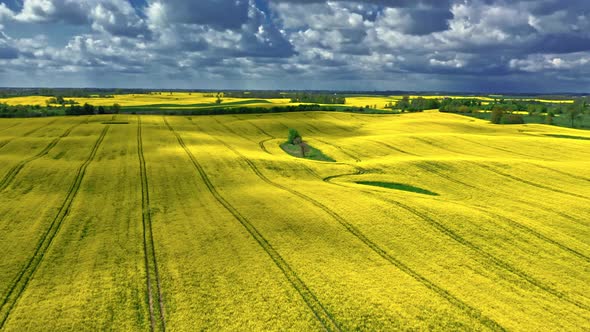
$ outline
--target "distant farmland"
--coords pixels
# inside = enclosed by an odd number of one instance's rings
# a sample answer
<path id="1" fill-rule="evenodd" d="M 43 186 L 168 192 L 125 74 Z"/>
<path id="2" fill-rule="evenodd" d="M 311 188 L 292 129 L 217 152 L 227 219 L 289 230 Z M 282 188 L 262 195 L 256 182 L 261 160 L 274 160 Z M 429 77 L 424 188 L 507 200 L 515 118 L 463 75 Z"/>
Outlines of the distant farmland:
<path id="1" fill-rule="evenodd" d="M 590 132 L 542 125 L 498 125 L 459 115 L 427 111 L 423 113 L 374 115 L 318 112 L 209 116 L 104 115 L 0 120 L 0 331 L 103 330 L 223 330 L 234 331 L 281 330 L 480 330 L 557 331 L 590 330 Z M 281 149 L 290 127 L 298 130 L 306 142 L 336 162 L 307 160 L 290 156 Z"/>

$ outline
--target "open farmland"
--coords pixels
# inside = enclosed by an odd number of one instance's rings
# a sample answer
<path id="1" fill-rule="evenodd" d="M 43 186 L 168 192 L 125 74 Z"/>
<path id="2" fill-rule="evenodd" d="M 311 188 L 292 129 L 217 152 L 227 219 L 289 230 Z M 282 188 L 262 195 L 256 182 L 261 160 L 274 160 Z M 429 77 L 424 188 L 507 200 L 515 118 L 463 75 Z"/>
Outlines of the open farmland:
<path id="1" fill-rule="evenodd" d="M 108 115 L 0 120 L 0 331 L 93 330 L 350 330 L 464 330 L 569 331 L 590 329 L 590 132 L 542 125 L 494 125 L 482 120 L 436 112 L 395 115 L 365 115 L 345 113 L 308 112 L 255 115 L 191 116 Z M 296 128 L 309 144 L 337 161 L 325 162 L 294 158 L 281 149 L 289 128 Z"/>

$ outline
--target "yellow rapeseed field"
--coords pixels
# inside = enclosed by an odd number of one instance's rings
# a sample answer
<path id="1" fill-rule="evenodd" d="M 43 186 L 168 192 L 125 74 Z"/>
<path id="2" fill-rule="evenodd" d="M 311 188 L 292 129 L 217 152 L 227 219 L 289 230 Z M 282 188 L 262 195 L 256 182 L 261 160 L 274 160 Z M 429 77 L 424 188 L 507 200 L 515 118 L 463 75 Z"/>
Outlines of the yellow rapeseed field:
<path id="1" fill-rule="evenodd" d="M 485 121 L 439 112 L 393 115 L 310 112 L 212 116 L 158 116 L 112 115 L 0 120 L 0 331 L 106 330 L 237 331 L 281 330 L 366 330 L 371 331 L 416 330 L 574 331 L 590 329 L 590 132 L 542 125 L 492 125 Z M 280 148 L 290 128 L 296 128 L 307 142 L 337 162 L 323 162 L 291 157 Z M 115 102 L 162 104 L 162 96 L 115 97 Z M 207 98 L 188 94 L 169 103 L 197 103 Z M 352 103 L 372 103 L 365 99 L 351 99 Z"/>

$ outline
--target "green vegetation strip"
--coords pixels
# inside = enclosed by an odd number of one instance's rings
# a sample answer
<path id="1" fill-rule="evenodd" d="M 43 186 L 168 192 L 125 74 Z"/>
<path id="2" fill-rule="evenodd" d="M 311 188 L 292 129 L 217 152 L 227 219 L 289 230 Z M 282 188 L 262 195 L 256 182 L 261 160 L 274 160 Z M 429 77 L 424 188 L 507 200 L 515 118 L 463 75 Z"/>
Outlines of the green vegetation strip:
<path id="1" fill-rule="evenodd" d="M 365 185 L 380 187 L 390 189 L 405 191 L 421 194 L 429 195 L 434 196 L 439 196 L 439 194 L 425 189 L 420 188 L 405 184 L 397 183 L 384 182 L 372 181 L 358 181 L 354 183 Z"/>
<path id="2" fill-rule="evenodd" d="M 279 146 L 288 154 L 295 157 L 313 160 L 331 162 L 335 162 L 335 160 L 330 157 L 326 155 L 321 151 L 311 146 L 307 146 L 309 150 L 305 152 L 305 156 L 302 156 L 301 150 L 300 146 L 288 143 L 284 143 Z"/>

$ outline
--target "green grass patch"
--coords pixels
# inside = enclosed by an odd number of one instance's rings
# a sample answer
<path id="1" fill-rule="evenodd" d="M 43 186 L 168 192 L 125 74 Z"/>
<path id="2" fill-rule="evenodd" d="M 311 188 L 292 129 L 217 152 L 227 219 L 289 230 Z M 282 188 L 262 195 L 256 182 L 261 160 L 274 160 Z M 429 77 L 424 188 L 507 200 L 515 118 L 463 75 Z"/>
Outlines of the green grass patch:
<path id="1" fill-rule="evenodd" d="M 420 188 L 405 184 L 397 183 L 384 182 L 374 181 L 358 181 L 354 183 L 365 185 L 374 186 L 390 189 L 406 191 L 421 194 L 433 196 L 439 196 L 439 194 L 425 189 Z"/>
<path id="2" fill-rule="evenodd" d="M 295 157 L 300 158 L 322 161 L 331 162 L 335 162 L 335 160 L 330 157 L 326 155 L 321 151 L 309 145 L 309 151 L 307 151 L 305 156 L 302 156 L 301 149 L 299 145 L 294 145 L 286 142 L 279 146 L 288 154 Z"/>

